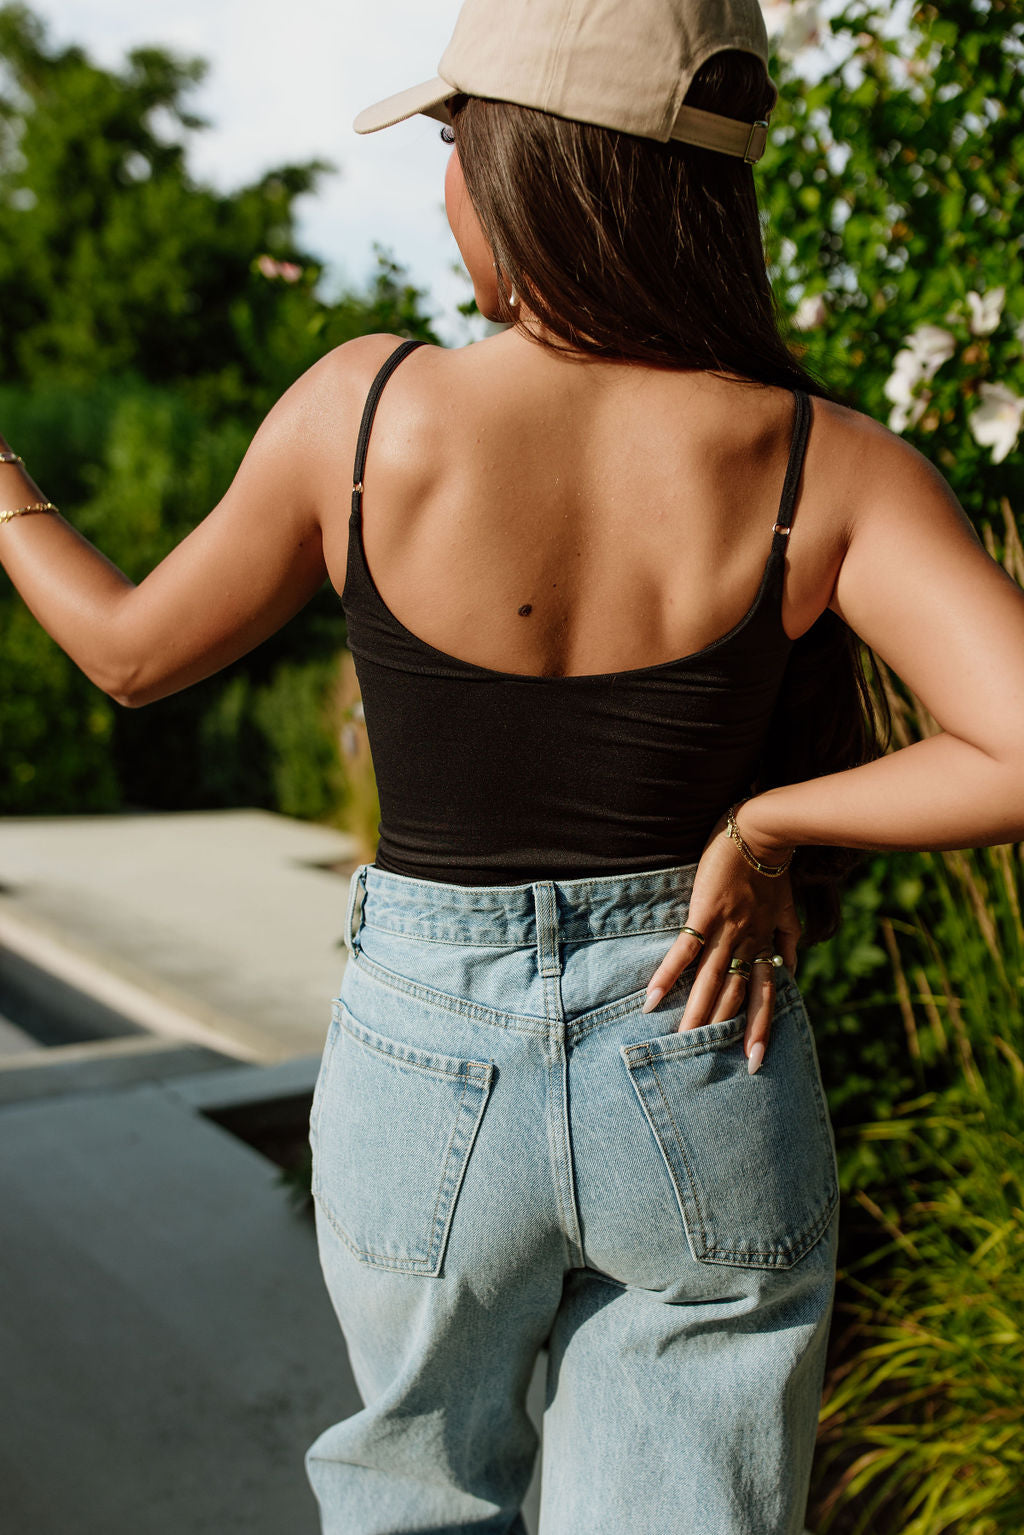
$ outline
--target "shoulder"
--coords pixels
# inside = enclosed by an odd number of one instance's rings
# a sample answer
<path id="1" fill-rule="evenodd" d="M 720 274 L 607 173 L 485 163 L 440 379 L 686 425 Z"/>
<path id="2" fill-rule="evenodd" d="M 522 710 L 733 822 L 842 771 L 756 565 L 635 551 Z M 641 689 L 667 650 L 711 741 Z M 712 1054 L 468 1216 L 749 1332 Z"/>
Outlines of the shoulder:
<path id="1" fill-rule="evenodd" d="M 360 416 L 368 393 L 378 373 L 390 357 L 404 344 L 407 338 L 389 333 L 375 333 L 354 338 L 334 348 L 303 374 L 289 392 L 295 399 L 296 405 L 313 405 Z M 396 388 L 402 387 L 398 381 L 420 373 L 425 358 L 431 354 L 445 354 L 445 348 L 423 344 L 403 363 L 396 377 Z"/>
<path id="2" fill-rule="evenodd" d="M 278 453 L 290 453 L 305 476 L 322 485 L 333 485 L 350 475 L 366 399 L 379 370 L 407 338 L 387 333 L 376 333 L 355 338 L 329 351 L 300 376 L 279 399 L 260 428 L 258 440 Z M 426 380 L 434 375 L 449 354 L 445 348 L 424 344 L 401 364 L 387 388 L 389 416 L 397 403 L 407 416 L 411 407 L 419 411 L 428 407 L 432 392 Z"/>
<path id="3" fill-rule="evenodd" d="M 908 589 L 908 583 L 931 578 L 935 581 L 992 564 L 947 479 L 929 458 L 899 435 L 869 415 L 816 398 L 816 419 L 822 423 L 820 448 L 829 455 L 834 483 L 843 485 L 842 552 L 830 606 L 865 638 L 861 614 L 885 592 L 887 602 Z"/>
<path id="4" fill-rule="evenodd" d="M 816 396 L 813 400 L 815 428 L 828 455 L 836 464 L 837 470 L 851 476 L 851 505 L 855 515 L 869 514 L 883 488 L 888 492 L 883 500 L 891 500 L 891 493 L 940 494 L 955 502 L 955 497 L 943 475 L 925 455 L 883 423 L 863 412 Z"/>
<path id="5" fill-rule="evenodd" d="M 812 433 L 808 453 L 826 472 L 844 548 L 871 531 L 890 525 L 906 526 L 921 518 L 936 520 L 973 537 L 973 531 L 949 483 L 932 461 L 906 440 L 869 414 L 814 396 Z"/>

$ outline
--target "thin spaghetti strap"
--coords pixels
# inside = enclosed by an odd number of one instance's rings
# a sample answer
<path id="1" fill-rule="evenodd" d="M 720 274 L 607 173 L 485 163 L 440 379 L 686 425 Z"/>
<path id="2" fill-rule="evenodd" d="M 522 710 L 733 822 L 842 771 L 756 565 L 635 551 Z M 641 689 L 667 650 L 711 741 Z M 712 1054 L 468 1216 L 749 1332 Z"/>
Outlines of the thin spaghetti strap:
<path id="1" fill-rule="evenodd" d="M 413 339 L 402 343 L 386 360 L 372 382 L 365 404 L 358 436 L 353 476 L 352 513 L 356 517 L 361 509 L 361 500 L 368 443 L 377 407 L 384 388 L 392 374 L 405 357 L 424 343 Z"/>
<path id="2" fill-rule="evenodd" d="M 803 390 L 795 390 L 795 418 L 788 464 L 778 513 L 774 528 L 773 551 L 782 550 L 791 530 L 797 490 L 802 470 L 812 416 L 812 410 L 809 397 Z"/>

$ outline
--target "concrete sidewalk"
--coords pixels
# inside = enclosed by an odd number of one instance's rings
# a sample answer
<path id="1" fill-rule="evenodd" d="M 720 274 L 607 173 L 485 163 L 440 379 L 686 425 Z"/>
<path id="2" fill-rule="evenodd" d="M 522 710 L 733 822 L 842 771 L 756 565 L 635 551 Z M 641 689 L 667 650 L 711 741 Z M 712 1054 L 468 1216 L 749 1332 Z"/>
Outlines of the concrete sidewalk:
<path id="1" fill-rule="evenodd" d="M 260 811 L 219 812 L 0 820 L 0 943 L 156 1034 L 207 1046 L 241 1059 L 271 1062 L 320 1050 L 345 964 L 342 937 L 352 844 L 341 832 Z"/>
<path id="2" fill-rule="evenodd" d="M 296 1210 L 272 1162 L 225 1127 L 239 1110 L 284 1105 L 302 1126 L 346 955 L 342 943 L 351 844 L 336 832 L 260 812 L 0 820 L 0 991 L 21 1004 L 0 1031 L 0 1344 L 4 1432 L 0 1437 L 0 1531 L 20 1535 L 316 1535 L 320 1522 L 303 1467 L 303 1452 L 322 1429 L 361 1406 L 319 1267 L 311 1218 Z M 42 1045 L 31 1034 L 33 988 L 68 1027 L 67 1043 Z M 528 1410 L 541 1425 L 545 1355 L 535 1369 Z M 527 1528 L 537 1529 L 539 1470 L 526 1501 Z"/>
<path id="3" fill-rule="evenodd" d="M 7 1107 L 0 1111 L 0 1370 L 3 1381 L 4 1431 L 0 1438 L 0 1529 L 14 1535 L 316 1535 L 320 1522 L 303 1467 L 303 1452 L 323 1428 L 361 1406 L 318 1266 L 312 1220 L 293 1209 L 272 1163 L 199 1113 L 177 1086 L 153 1084 Z M 232 1067 L 228 1076 L 263 1075 L 260 1068 Z"/>

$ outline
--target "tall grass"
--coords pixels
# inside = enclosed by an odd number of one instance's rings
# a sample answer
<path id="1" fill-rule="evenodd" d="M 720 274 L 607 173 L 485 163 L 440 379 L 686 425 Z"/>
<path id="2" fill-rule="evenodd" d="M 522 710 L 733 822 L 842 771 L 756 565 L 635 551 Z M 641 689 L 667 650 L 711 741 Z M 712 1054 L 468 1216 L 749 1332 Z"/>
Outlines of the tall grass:
<path id="1" fill-rule="evenodd" d="M 840 1158 L 848 1214 L 812 1499 L 811 1528 L 822 1535 L 1019 1535 L 1024 1529 L 1024 1074 L 1024 863 L 1020 846 L 921 856 L 916 905 L 880 920 L 919 1093 L 885 1119 L 854 1126 L 840 1140 Z M 937 729 L 923 708 L 885 678 L 900 745 Z M 1024 585 L 1024 551 L 1007 502 L 1002 503 L 1006 537 L 985 536 L 989 550 Z"/>

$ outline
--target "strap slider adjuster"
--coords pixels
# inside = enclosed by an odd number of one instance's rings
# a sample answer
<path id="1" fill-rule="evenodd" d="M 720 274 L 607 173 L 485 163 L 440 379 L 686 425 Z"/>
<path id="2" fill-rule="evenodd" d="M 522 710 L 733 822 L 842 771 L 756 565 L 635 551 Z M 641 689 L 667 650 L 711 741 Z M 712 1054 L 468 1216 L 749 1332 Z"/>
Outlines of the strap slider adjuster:
<path id="1" fill-rule="evenodd" d="M 742 157 L 745 163 L 752 164 L 757 162 L 763 155 L 767 143 L 768 124 L 767 120 L 761 119 L 754 122 L 751 126 L 746 146 Z M 759 129 L 763 130 L 756 149 L 752 154 L 752 147 L 756 134 Z"/>

